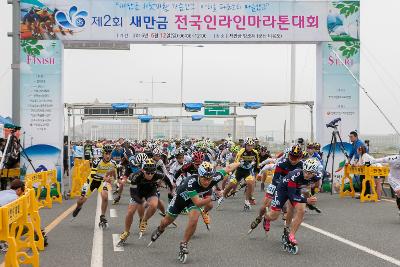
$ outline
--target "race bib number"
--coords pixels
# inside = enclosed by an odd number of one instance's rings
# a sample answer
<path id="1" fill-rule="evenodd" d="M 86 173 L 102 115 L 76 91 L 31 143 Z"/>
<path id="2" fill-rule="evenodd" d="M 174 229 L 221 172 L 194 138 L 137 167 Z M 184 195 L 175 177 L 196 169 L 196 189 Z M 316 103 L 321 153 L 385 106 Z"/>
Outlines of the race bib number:
<path id="1" fill-rule="evenodd" d="M 272 184 L 271 183 L 268 187 L 266 192 L 269 194 L 272 194 L 270 195 L 274 194 L 275 190 L 276 190 L 276 186 Z"/>

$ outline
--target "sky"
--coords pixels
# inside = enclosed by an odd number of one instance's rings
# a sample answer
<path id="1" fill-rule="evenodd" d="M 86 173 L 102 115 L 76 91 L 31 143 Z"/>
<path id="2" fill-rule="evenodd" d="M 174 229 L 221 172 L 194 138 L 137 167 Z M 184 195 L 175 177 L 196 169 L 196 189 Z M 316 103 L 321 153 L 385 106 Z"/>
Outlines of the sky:
<path id="1" fill-rule="evenodd" d="M 151 86 L 148 82 L 153 78 L 157 81 L 167 83 L 154 85 L 154 102 L 180 102 L 181 48 L 176 46 L 144 45 L 133 44 L 130 51 L 64 50 L 64 102 L 92 102 L 97 98 L 101 102 L 151 102 Z M 205 100 L 248 101 L 289 101 L 290 79 L 290 45 L 272 44 L 245 45 L 239 44 L 225 45 L 207 45 L 203 47 L 184 47 L 183 102 L 201 102 Z M 361 84 L 399 130 L 400 128 L 399 112 L 400 100 L 400 77 L 399 72 L 400 52 L 398 48 L 399 36 L 397 32 L 400 25 L 397 14 L 400 7 L 400 0 L 363 0 L 361 4 Z M 0 1 L 0 115 L 5 116 L 11 115 L 11 50 L 11 38 L 7 37 L 7 32 L 11 30 L 11 6 L 5 1 Z M 316 91 L 315 80 L 315 45 L 296 45 L 296 100 L 315 100 Z M 364 93 L 360 89 L 360 134 L 392 134 L 394 131 Z M 263 135 L 270 131 L 282 131 L 285 119 L 289 122 L 289 107 L 270 107 L 252 111 L 240 109 L 239 114 L 258 114 L 257 135 Z M 309 110 L 304 107 L 296 107 L 296 132 L 309 132 Z M 156 115 L 178 115 L 178 110 L 158 110 Z"/>

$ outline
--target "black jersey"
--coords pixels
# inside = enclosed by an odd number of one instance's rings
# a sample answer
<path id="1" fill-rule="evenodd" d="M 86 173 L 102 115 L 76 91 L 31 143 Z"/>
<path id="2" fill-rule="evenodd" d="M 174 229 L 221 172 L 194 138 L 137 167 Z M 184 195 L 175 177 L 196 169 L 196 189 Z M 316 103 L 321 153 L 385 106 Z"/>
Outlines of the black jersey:
<path id="1" fill-rule="evenodd" d="M 208 187 L 204 187 L 200 185 L 199 180 L 199 176 L 197 175 L 193 175 L 184 180 L 180 186 L 177 189 L 176 193 L 177 199 L 182 199 L 189 204 L 191 203 L 191 198 L 192 198 L 198 195 L 198 196 L 202 197 L 210 193 L 211 190 L 213 186 L 217 185 L 220 181 L 222 181 L 226 173 L 224 170 L 221 170 L 217 171 Z"/>
<path id="2" fill-rule="evenodd" d="M 131 186 L 131 188 L 136 188 L 140 191 L 146 192 L 150 192 L 157 189 L 158 183 L 160 181 L 164 181 L 171 191 L 173 187 L 168 177 L 162 173 L 156 172 L 153 176 L 151 180 L 146 179 L 144 173 L 141 171 L 134 175 L 130 178 Z"/>

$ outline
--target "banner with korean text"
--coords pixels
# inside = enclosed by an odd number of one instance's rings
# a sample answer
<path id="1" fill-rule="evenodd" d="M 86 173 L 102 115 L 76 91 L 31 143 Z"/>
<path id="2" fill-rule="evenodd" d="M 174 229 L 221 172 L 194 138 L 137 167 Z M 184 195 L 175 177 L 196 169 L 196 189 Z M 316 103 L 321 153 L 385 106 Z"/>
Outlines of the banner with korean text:
<path id="1" fill-rule="evenodd" d="M 28 40 L 21 40 L 20 69 L 21 73 L 20 77 L 21 91 L 20 105 L 21 125 L 25 140 L 25 151 L 27 155 L 32 161 L 32 166 L 29 162 L 27 158 L 21 155 L 21 166 L 22 174 L 34 172 L 33 168 L 38 171 L 57 169 L 58 175 L 58 180 L 61 181 L 61 177 L 63 142 L 63 102 L 62 79 L 62 67 L 63 49 L 61 41 L 55 40 L 39 40 L 32 39 Z"/>
<path id="2" fill-rule="evenodd" d="M 255 0 L 251 1 L 231 0 L 202 1 L 194 0 L 175 1 L 115 0 L 21 0 L 21 38 L 52 39 L 83 41 L 110 41 L 156 43 L 180 42 L 217 43 L 310 42 L 333 41 L 350 41 L 359 39 L 359 1 L 353 1 L 267 1 Z"/>
<path id="3" fill-rule="evenodd" d="M 316 114 L 317 125 L 322 126 L 317 128 L 317 140 L 321 142 L 325 160 L 329 152 L 332 137 L 332 133 L 335 129 L 331 126 L 337 125 L 337 129 L 343 142 L 343 147 L 348 155 L 352 147 L 348 137 L 350 131 L 359 130 L 359 85 L 352 75 L 353 74 L 359 81 L 360 69 L 360 43 L 357 41 L 342 42 L 326 43 L 321 44 L 322 55 L 320 64 L 317 64 L 317 69 L 322 67 L 322 73 L 316 76 L 321 78 L 317 84 Z M 346 159 L 339 145 L 340 141 L 338 138 L 335 151 L 334 182 L 337 182 L 342 177 L 344 164 Z M 331 172 L 332 155 L 330 156 L 327 171 Z M 326 126 L 335 120 L 336 122 Z"/>

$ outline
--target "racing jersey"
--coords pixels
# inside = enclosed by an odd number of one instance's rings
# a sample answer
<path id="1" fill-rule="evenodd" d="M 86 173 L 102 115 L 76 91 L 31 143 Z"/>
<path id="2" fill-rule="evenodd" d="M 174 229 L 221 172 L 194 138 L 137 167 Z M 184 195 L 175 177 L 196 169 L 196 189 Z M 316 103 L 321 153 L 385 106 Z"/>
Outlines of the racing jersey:
<path id="1" fill-rule="evenodd" d="M 93 154 L 93 152 L 92 145 L 88 144 L 87 144 L 85 145 L 84 146 L 84 156 L 90 157 L 91 158 Z"/>
<path id="2" fill-rule="evenodd" d="M 211 194 L 211 190 L 213 186 L 217 185 L 220 181 L 222 181 L 226 173 L 224 170 L 220 170 L 218 171 L 217 171 L 212 179 L 211 183 L 206 187 L 201 186 L 199 181 L 199 177 L 197 174 L 189 177 L 183 181 L 176 191 L 176 195 L 177 199 L 183 199 L 187 205 L 191 203 L 191 198 L 195 197 L 196 196 L 203 197 Z"/>
<path id="3" fill-rule="evenodd" d="M 194 174 L 196 174 L 198 171 L 196 167 L 195 167 L 193 162 L 190 162 L 190 163 L 183 165 L 182 168 L 177 171 L 174 176 L 175 179 L 179 178 L 182 174 L 187 175 L 187 173 Z"/>
<path id="4" fill-rule="evenodd" d="M 171 191 L 173 187 L 168 177 L 162 173 L 156 172 L 151 179 L 151 180 L 146 179 L 144 173 L 141 171 L 134 175 L 130 178 L 131 188 L 137 188 L 139 191 L 144 192 L 150 192 L 157 189 L 158 183 L 160 181 L 164 181 Z"/>
<path id="5" fill-rule="evenodd" d="M 111 172 L 113 171 L 115 176 L 113 177 L 117 177 L 117 166 L 115 162 L 116 161 L 111 160 L 108 162 L 106 162 L 101 159 L 97 159 L 94 159 L 92 166 L 91 172 L 91 176 L 93 179 L 94 180 L 102 181 L 107 173 Z"/>
<path id="6" fill-rule="evenodd" d="M 238 169 L 250 170 L 254 168 L 254 172 L 259 172 L 259 166 L 260 162 L 259 155 L 257 151 L 253 149 L 250 151 L 246 151 L 246 149 L 242 148 L 237 154 L 236 156 L 235 163 L 241 163 Z"/>
<path id="7" fill-rule="evenodd" d="M 303 162 L 301 161 L 296 164 L 297 165 L 292 165 L 288 157 L 287 157 L 277 162 L 275 169 L 273 178 L 272 180 L 272 184 L 276 187 L 279 183 L 282 177 L 285 177 L 289 172 L 294 170 L 297 169 L 302 169 L 303 167 Z"/>
<path id="8" fill-rule="evenodd" d="M 117 150 L 118 149 L 114 149 L 113 151 L 112 149 L 111 157 L 114 161 L 119 162 L 120 162 L 123 156 L 123 151 L 124 153 L 123 149 Z"/>
<path id="9" fill-rule="evenodd" d="M 394 156 L 383 157 L 385 158 L 376 159 L 371 161 L 371 164 L 378 163 L 388 163 L 390 168 L 389 178 L 393 179 L 397 179 L 400 180 L 400 155 L 392 155 Z"/>
<path id="10" fill-rule="evenodd" d="M 294 202 L 307 203 L 307 199 L 301 194 L 301 189 L 308 187 L 312 183 L 318 182 L 322 178 L 317 175 L 308 180 L 304 179 L 303 169 L 295 169 L 287 174 L 282 180 L 279 184 L 277 189 L 276 194 L 287 194 L 290 200 Z"/>

